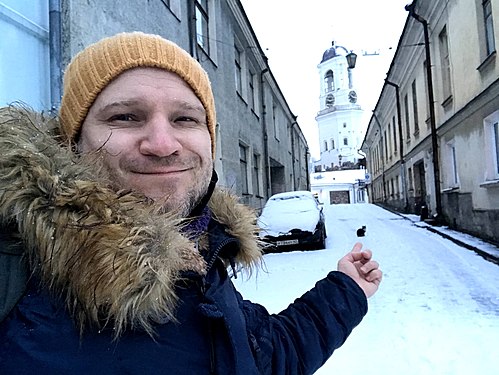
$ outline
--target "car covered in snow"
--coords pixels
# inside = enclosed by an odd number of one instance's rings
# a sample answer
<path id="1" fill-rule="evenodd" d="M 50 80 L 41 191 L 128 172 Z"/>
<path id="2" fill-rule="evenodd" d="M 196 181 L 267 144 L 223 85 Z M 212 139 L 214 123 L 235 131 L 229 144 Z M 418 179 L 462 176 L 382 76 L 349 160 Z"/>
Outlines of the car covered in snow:
<path id="1" fill-rule="evenodd" d="M 309 191 L 293 191 L 276 194 L 270 197 L 263 209 L 261 214 L 258 219 L 258 225 L 260 229 L 259 235 L 260 239 L 269 245 L 263 251 L 271 252 L 295 249 L 321 249 L 325 248 L 326 231 L 325 223 L 325 219 L 322 208 L 313 193 Z"/>

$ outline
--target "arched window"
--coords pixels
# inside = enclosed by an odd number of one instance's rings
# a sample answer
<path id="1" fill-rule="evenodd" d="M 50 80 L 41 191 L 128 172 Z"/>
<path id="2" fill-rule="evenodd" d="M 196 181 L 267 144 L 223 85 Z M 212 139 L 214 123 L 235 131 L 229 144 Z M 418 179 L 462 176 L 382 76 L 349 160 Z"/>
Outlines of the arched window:
<path id="1" fill-rule="evenodd" d="M 344 145 L 347 146 L 348 146 L 348 138 L 345 137 L 343 140 Z"/>
<path id="2" fill-rule="evenodd" d="M 334 83 L 334 73 L 330 70 L 328 70 L 324 78 L 325 82 L 325 91 L 328 92 L 334 91 L 335 88 Z"/>

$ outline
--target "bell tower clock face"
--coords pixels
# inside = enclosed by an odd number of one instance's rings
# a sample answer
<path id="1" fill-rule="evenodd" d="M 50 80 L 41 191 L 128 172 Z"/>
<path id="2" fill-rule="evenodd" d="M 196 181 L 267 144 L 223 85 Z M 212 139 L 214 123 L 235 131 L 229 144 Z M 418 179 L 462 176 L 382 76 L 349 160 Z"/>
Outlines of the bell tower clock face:
<path id="1" fill-rule="evenodd" d="M 333 94 L 328 94 L 326 97 L 326 102 L 325 100 L 326 107 L 330 108 L 334 105 L 335 101 L 335 98 Z"/>
<path id="2" fill-rule="evenodd" d="M 353 90 L 351 90 L 348 95 L 349 101 L 352 103 L 356 103 L 357 101 L 357 93 Z"/>

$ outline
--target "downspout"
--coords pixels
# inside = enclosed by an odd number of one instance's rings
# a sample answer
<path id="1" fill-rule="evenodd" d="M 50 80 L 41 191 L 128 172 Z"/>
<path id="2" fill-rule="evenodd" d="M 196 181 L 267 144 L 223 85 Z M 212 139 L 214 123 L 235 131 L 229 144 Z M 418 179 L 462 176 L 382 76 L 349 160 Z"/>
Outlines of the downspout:
<path id="1" fill-rule="evenodd" d="M 290 133 L 291 139 L 291 144 L 292 164 L 293 185 L 292 187 L 294 191 L 295 189 L 296 191 L 296 181 L 295 160 L 295 155 L 294 128 L 297 123 L 296 120 L 297 116 L 293 116 L 293 121 L 290 128 L 291 134 Z"/>
<path id="2" fill-rule="evenodd" d="M 265 85 L 264 74 L 269 72 L 268 66 L 260 72 L 261 92 L 261 110 L 262 126 L 264 145 L 264 164 L 266 179 L 266 198 L 268 199 L 272 195 L 271 186 L 271 179 L 269 158 L 268 141 L 268 133 L 266 117 L 265 91 Z M 266 56 L 264 58 L 266 63 L 267 61 Z"/>
<path id="3" fill-rule="evenodd" d="M 309 149 L 307 146 L 305 149 L 305 156 L 306 174 L 306 190 L 310 190 L 311 189 L 310 182 L 310 172 L 309 167 L 310 169 L 309 162 L 310 154 Z"/>
<path id="4" fill-rule="evenodd" d="M 59 109 L 62 93 L 62 64 L 61 41 L 61 0 L 49 0 L 49 36 L 50 70 L 50 101 L 51 111 L 56 114 Z"/>
<path id="5" fill-rule="evenodd" d="M 187 17 L 188 23 L 189 45 L 189 49 L 190 55 L 197 59 L 197 42 L 196 27 L 195 22 L 196 22 L 194 5 L 194 1 L 187 1 Z"/>
<path id="6" fill-rule="evenodd" d="M 402 186 L 404 193 L 404 212 L 407 213 L 409 212 L 408 192 L 406 178 L 405 162 L 404 155 L 403 139 L 402 124 L 401 116 L 400 93 L 400 89 L 399 85 L 389 81 L 389 80 L 385 79 L 385 83 L 394 87 L 396 92 L 397 119 L 398 123 L 399 140 L 400 160 L 400 172 L 402 180 Z"/>
<path id="7" fill-rule="evenodd" d="M 374 111 L 373 112 L 373 116 L 378 126 L 380 133 L 380 147 L 382 163 L 381 162 L 382 170 L 382 174 L 383 194 L 383 201 L 386 205 L 386 192 L 385 171 L 385 158 L 384 154 L 383 135 L 381 125 Z"/>
<path id="8" fill-rule="evenodd" d="M 405 9 L 408 11 L 410 16 L 411 16 L 423 25 L 425 50 L 427 80 L 431 130 L 432 150 L 432 155 L 434 178 L 435 197 L 436 207 L 436 216 L 437 220 L 441 220 L 443 218 L 442 213 L 440 179 L 440 174 L 438 148 L 438 141 L 436 127 L 435 104 L 433 90 L 431 64 L 430 46 L 428 26 L 427 20 L 415 13 L 415 5 L 414 1 L 411 5 L 406 5 Z"/>

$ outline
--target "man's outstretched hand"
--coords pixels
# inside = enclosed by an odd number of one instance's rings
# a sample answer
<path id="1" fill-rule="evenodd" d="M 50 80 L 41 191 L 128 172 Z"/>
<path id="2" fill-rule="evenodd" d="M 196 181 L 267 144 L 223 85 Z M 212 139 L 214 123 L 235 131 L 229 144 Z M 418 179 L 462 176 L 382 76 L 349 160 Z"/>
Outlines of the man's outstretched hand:
<path id="1" fill-rule="evenodd" d="M 369 249 L 362 250 L 363 245 L 360 243 L 356 243 L 351 251 L 338 261 L 338 271 L 345 273 L 349 276 L 361 287 L 368 298 L 375 294 L 382 279 L 382 272 L 379 268 L 378 262 L 372 260 L 372 253 Z"/>

